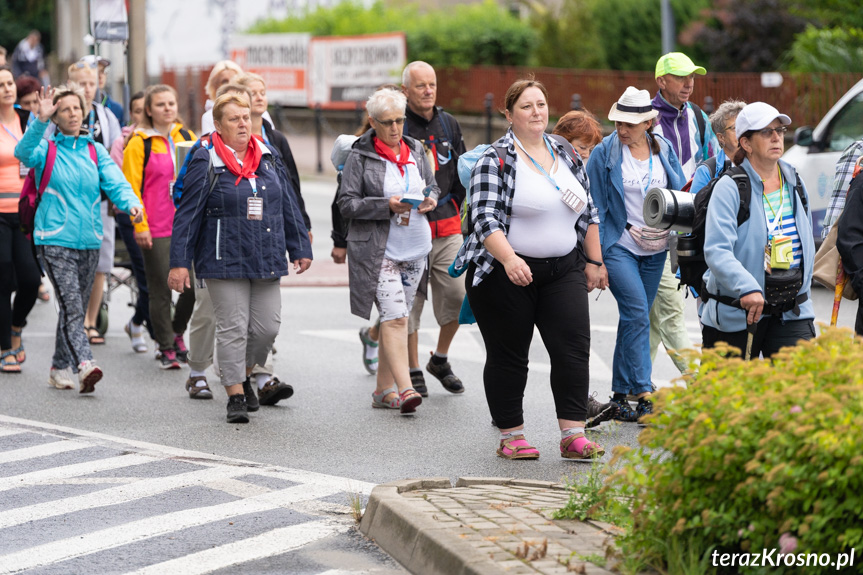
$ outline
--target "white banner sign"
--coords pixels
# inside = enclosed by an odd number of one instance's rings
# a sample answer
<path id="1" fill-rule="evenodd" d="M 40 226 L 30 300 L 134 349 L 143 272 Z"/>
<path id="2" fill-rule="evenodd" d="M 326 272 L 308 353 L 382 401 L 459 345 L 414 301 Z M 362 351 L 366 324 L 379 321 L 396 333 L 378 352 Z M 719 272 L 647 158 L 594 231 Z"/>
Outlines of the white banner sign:
<path id="1" fill-rule="evenodd" d="M 377 87 L 386 83 L 400 84 L 402 71 L 406 63 L 406 46 L 404 33 L 393 33 L 347 37 L 314 37 L 311 42 L 309 58 L 310 86 L 308 104 L 332 108 L 354 108 L 358 102 L 364 102 Z"/>
<path id="2" fill-rule="evenodd" d="M 262 35 L 236 35 L 231 38 L 231 58 L 245 71 L 257 73 L 263 77 L 267 84 L 267 95 L 270 103 L 291 106 L 307 106 L 308 80 L 307 72 L 309 47 L 311 36 L 307 34 L 266 34 Z"/>

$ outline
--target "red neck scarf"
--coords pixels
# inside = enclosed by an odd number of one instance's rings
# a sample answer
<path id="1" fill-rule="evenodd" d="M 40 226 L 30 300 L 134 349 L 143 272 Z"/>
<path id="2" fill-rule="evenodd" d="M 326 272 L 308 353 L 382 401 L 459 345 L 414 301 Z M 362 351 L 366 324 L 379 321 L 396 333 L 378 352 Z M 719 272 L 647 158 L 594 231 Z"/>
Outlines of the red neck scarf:
<path id="1" fill-rule="evenodd" d="M 403 166 L 410 164 L 416 164 L 413 160 L 409 149 L 406 143 L 401 139 L 399 155 L 397 158 L 392 149 L 381 141 L 376 136 L 373 137 L 374 149 L 381 157 L 396 164 L 403 177 L 405 173 Z"/>
<path id="2" fill-rule="evenodd" d="M 256 172 L 262 157 L 262 153 L 259 146 L 254 138 L 250 139 L 245 158 L 241 166 L 234 154 L 223 141 L 221 137 L 217 132 L 213 132 L 210 138 L 216 152 L 231 173 L 238 176 L 235 185 L 238 185 L 242 178 L 252 179 L 257 177 Z"/>

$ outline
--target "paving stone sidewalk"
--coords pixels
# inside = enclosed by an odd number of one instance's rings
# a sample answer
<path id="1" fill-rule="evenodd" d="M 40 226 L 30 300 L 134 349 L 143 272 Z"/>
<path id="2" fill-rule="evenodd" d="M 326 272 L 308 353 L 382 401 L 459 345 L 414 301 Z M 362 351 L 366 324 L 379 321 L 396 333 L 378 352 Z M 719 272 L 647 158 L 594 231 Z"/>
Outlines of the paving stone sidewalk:
<path id="1" fill-rule="evenodd" d="M 605 574 L 609 571 L 585 560 L 605 556 L 605 542 L 612 534 L 613 526 L 590 522 L 551 520 L 552 513 L 565 505 L 569 496 L 564 485 L 549 482 L 500 478 L 459 478 L 454 488 L 447 477 L 399 481 L 378 486 L 373 490 L 361 524 L 361 530 L 410 571 L 419 575 L 562 574 L 572 573 Z"/>

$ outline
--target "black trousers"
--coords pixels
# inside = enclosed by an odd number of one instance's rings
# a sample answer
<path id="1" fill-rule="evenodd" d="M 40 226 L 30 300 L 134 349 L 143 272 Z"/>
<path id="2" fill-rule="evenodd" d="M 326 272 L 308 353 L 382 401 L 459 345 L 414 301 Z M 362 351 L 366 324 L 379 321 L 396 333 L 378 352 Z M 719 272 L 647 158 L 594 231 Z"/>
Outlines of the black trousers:
<path id="1" fill-rule="evenodd" d="M 476 266 L 471 263 L 466 276 L 467 296 L 484 341 L 487 355 L 484 371 L 484 387 L 489 408 L 496 425 L 503 430 L 523 425 L 523 399 L 528 373 L 528 355 L 535 325 L 538 329 L 551 359 L 551 383 L 558 419 L 584 421 L 586 416 L 589 381 L 590 327 L 584 255 L 577 249 L 565 256 L 547 259 L 523 258 L 530 268 L 533 276 L 532 283 L 524 287 L 517 286 L 508 279 L 503 265 L 496 261 L 494 271 L 475 287 L 471 287 Z"/>
<path id="2" fill-rule="evenodd" d="M 0 218 L 0 349 L 6 350 L 11 348 L 11 326 L 23 327 L 26 323 L 26 318 L 36 302 L 41 281 L 41 273 L 31 243 L 21 231 L 17 213 L 1 213 Z M 15 292 L 14 305 L 12 301 L 12 292 Z"/>
<path id="3" fill-rule="evenodd" d="M 815 337 L 814 321 L 810 319 L 800 320 L 782 321 L 781 317 L 773 316 L 764 316 L 759 322 L 753 341 L 751 352 L 751 358 L 758 358 L 760 354 L 765 358 L 769 358 L 783 347 L 796 345 L 800 340 L 809 340 Z M 722 341 L 741 350 L 741 356 L 745 357 L 747 341 L 747 331 L 729 332 L 723 332 L 708 326 L 702 326 L 703 348 L 713 348 L 718 342 Z"/>

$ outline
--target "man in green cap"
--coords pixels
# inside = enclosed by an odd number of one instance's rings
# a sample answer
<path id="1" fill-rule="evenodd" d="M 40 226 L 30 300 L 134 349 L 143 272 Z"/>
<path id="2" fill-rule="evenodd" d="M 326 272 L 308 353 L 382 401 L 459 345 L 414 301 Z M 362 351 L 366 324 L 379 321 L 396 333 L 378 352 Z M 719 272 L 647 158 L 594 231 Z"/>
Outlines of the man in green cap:
<path id="1" fill-rule="evenodd" d="M 662 56 L 656 64 L 655 77 L 659 90 L 652 102 L 653 108 L 660 112 L 653 132 L 668 138 L 677 155 L 686 178 L 692 178 L 698 163 L 714 155 L 719 149 L 718 141 L 704 112 L 696 105 L 689 101 L 693 92 L 695 74 L 706 75 L 705 68 L 695 65 L 689 57 L 680 52 L 672 52 Z M 677 368 L 683 373 L 688 370 L 687 362 L 674 351 L 693 347 L 685 326 L 683 290 L 678 290 L 679 283 L 672 271 L 671 258 L 666 258 L 665 268 L 650 315 L 650 337 L 651 359 L 655 359 L 660 341 L 665 346 Z"/>

